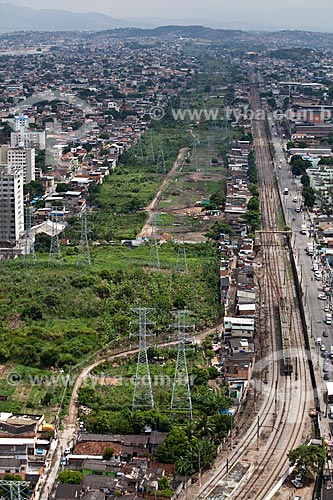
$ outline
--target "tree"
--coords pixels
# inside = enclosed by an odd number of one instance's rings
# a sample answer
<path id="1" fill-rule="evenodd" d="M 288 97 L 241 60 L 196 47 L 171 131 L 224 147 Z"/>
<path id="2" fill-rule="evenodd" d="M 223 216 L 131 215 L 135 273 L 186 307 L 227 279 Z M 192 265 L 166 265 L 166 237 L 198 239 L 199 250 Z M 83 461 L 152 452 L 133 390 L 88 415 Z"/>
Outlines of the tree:
<path id="1" fill-rule="evenodd" d="M 298 468 L 304 467 L 306 472 L 311 475 L 316 474 L 318 467 L 322 467 L 325 462 L 325 450 L 324 446 L 314 445 L 302 445 L 297 448 L 289 452 L 288 455 L 291 465 L 297 464 Z"/>
<path id="2" fill-rule="evenodd" d="M 304 205 L 309 208 L 312 208 L 316 200 L 316 196 L 314 191 L 313 188 L 309 187 L 304 187 L 302 191 L 302 195 L 304 199 Z"/>
<path id="3" fill-rule="evenodd" d="M 322 212 L 328 216 L 330 217 L 333 213 L 333 185 L 331 185 L 326 188 L 325 193 L 320 192 L 317 192 L 317 196 L 318 200 L 320 203 Z"/>
<path id="4" fill-rule="evenodd" d="M 260 227 L 260 212 L 257 210 L 248 210 L 244 215 L 244 219 L 248 222 L 252 229 L 253 230 L 259 229 Z"/>
<path id="5" fill-rule="evenodd" d="M 217 208 L 224 208 L 226 199 L 225 196 L 225 194 L 221 191 L 216 191 L 211 195 L 209 200 L 211 205 L 212 209 Z"/>
<path id="6" fill-rule="evenodd" d="M 168 435 L 163 444 L 159 446 L 156 452 L 156 459 L 163 463 L 175 463 L 178 457 L 185 455 L 186 451 L 189 447 L 190 443 L 189 439 L 188 439 L 184 430 L 180 428 L 174 428 Z"/>
<path id="7" fill-rule="evenodd" d="M 58 474 L 58 478 L 57 478 L 60 483 L 71 484 L 80 484 L 82 481 L 83 477 L 83 473 L 78 471 L 68 470 L 64 470 Z"/>
<path id="8" fill-rule="evenodd" d="M 57 184 L 56 188 L 56 192 L 61 193 L 69 191 L 71 189 L 69 185 L 66 183 L 61 182 Z"/>
<path id="9" fill-rule="evenodd" d="M 170 483 L 169 479 L 165 476 L 163 476 L 158 482 L 158 489 L 161 490 L 165 490 L 170 488 Z"/>
<path id="10" fill-rule="evenodd" d="M 310 179 L 308 175 L 309 174 L 303 174 L 301 177 L 301 182 L 303 186 L 309 186 L 310 184 Z"/>
<path id="11" fill-rule="evenodd" d="M 205 235 L 207 238 L 213 240 L 218 241 L 220 238 L 221 234 L 227 234 L 231 236 L 233 235 L 233 230 L 231 226 L 225 222 L 223 221 L 216 221 Z"/>
<path id="12" fill-rule="evenodd" d="M 115 451 L 114 448 L 110 447 L 106 447 L 103 454 L 103 460 L 110 461 L 113 456 Z"/>
<path id="13" fill-rule="evenodd" d="M 249 201 L 247 205 L 247 210 L 252 210 L 256 211 L 259 210 L 259 201 L 258 197 L 254 196 L 249 200 Z"/>
<path id="14" fill-rule="evenodd" d="M 29 194 L 30 198 L 34 198 L 36 196 L 43 196 L 45 192 L 45 190 L 42 182 L 37 180 L 28 183 L 24 185 L 24 195 Z"/>

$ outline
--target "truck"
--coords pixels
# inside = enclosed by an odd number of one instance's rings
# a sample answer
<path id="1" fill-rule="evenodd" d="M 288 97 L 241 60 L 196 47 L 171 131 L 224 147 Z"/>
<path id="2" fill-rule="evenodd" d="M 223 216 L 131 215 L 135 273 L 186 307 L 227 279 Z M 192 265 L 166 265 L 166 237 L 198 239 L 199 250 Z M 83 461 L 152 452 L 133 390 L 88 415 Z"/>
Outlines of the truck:
<path id="1" fill-rule="evenodd" d="M 307 233 L 307 228 L 306 224 L 302 224 L 301 227 L 301 234 L 306 235 Z"/>
<path id="2" fill-rule="evenodd" d="M 326 382 L 326 395 L 327 403 L 329 404 L 333 404 L 333 382 Z"/>
<path id="3" fill-rule="evenodd" d="M 288 188 L 285 187 L 283 191 L 284 196 L 285 195 L 288 195 L 289 191 Z"/>

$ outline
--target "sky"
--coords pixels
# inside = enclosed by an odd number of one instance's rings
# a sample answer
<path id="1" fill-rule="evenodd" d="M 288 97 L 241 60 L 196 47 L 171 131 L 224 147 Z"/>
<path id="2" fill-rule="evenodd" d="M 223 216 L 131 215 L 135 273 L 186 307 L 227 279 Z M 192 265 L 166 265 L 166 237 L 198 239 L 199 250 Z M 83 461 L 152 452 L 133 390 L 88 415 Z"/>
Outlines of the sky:
<path id="1" fill-rule="evenodd" d="M 107 0 L 0 0 L 0 3 L 20 5 L 37 9 L 46 8 L 60 9 L 83 12 L 95 11 L 109 15 L 116 18 L 154 18 L 177 19 L 209 19 L 222 24 L 236 21 L 247 24 L 277 27 L 313 29 L 318 29 L 333 32 L 333 0 L 281 0 L 206 0 L 202 1 L 194 0 L 127 0 L 123 2 Z"/>

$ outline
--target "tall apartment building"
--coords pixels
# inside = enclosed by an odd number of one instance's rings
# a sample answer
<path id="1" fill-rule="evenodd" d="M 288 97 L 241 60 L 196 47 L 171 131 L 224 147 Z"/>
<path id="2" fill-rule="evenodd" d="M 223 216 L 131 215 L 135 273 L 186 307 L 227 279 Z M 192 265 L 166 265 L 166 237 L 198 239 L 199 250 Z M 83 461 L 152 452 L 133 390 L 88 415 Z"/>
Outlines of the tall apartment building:
<path id="1" fill-rule="evenodd" d="M 35 179 L 35 149 L 33 148 L 16 147 L 16 148 L 9 147 L 8 145 L 0 145 L 0 165 L 7 165 L 12 167 L 15 169 L 17 168 L 22 170 L 23 174 L 23 179 L 24 183 L 28 183 Z"/>
<path id="2" fill-rule="evenodd" d="M 21 127 L 28 127 L 29 125 L 29 120 L 28 116 L 21 113 L 19 115 L 15 115 L 14 118 L 14 130 L 16 131 L 20 130 Z"/>
<path id="3" fill-rule="evenodd" d="M 43 150 L 45 149 L 46 141 L 46 135 L 45 131 L 30 131 L 23 127 L 22 126 L 19 130 L 11 133 L 11 146 L 12 148 L 21 146 L 25 148 L 33 148 Z"/>
<path id="4" fill-rule="evenodd" d="M 20 236 L 24 231 L 24 210 L 23 187 L 23 172 L 20 168 L 7 165 L 0 165 L 0 246 L 4 247 L 15 246 Z"/>

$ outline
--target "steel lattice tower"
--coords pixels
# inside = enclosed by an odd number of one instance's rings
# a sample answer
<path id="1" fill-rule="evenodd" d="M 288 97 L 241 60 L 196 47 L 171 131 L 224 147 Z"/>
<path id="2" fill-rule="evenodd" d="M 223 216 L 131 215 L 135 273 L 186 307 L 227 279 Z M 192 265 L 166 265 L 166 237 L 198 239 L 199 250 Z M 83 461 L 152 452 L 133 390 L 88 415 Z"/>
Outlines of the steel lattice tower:
<path id="1" fill-rule="evenodd" d="M 150 244 L 150 252 L 149 263 L 148 265 L 149 269 L 154 270 L 160 271 L 160 264 L 158 247 L 156 233 L 157 216 L 155 213 L 152 218 L 152 230 Z"/>
<path id="2" fill-rule="evenodd" d="M 163 172 L 161 173 L 166 173 L 166 167 L 164 154 L 163 145 L 163 141 L 162 138 L 159 144 L 157 159 L 156 168 L 156 173 Z"/>
<path id="3" fill-rule="evenodd" d="M 191 154 L 194 167 L 197 169 L 198 165 L 197 147 L 197 139 L 195 135 L 193 138 L 192 146 L 192 150 Z"/>
<path id="4" fill-rule="evenodd" d="M 191 421 L 193 417 L 191 396 L 190 389 L 190 385 L 188 373 L 186 354 L 186 346 L 185 342 L 186 330 L 186 320 L 187 310 L 179 310 L 177 312 L 178 320 L 176 325 L 173 325 L 177 328 L 178 340 L 178 348 L 175 372 L 171 399 L 170 414 L 171 418 L 178 414 L 186 414 Z"/>
<path id="5" fill-rule="evenodd" d="M 138 353 L 136 373 L 132 405 L 132 410 L 133 412 L 139 409 L 154 409 L 154 402 L 152 390 L 152 386 L 147 351 L 147 325 L 150 325 L 154 323 L 147 322 L 147 315 L 155 310 L 154 309 L 146 308 L 135 308 L 131 310 L 139 315 L 138 321 L 136 322 L 139 326 L 139 330 L 138 334 L 139 340 L 139 349 Z"/>
<path id="6" fill-rule="evenodd" d="M 142 161 L 144 157 L 143 152 L 142 140 L 141 133 L 138 135 L 137 146 L 138 156 Z"/>
<path id="7" fill-rule="evenodd" d="M 155 156 L 153 143 L 153 139 L 152 132 L 150 132 L 148 136 L 148 143 L 147 152 L 146 163 L 147 165 L 154 164 L 155 160 Z"/>
<path id="8" fill-rule="evenodd" d="M 78 250 L 77 263 L 77 267 L 86 266 L 91 267 L 91 261 L 89 245 L 88 239 L 87 224 L 87 213 L 85 208 L 81 215 L 81 230 L 80 241 Z"/>
<path id="9" fill-rule="evenodd" d="M 188 269 L 186 255 L 186 249 L 184 241 L 178 241 L 177 257 L 176 264 L 176 272 L 178 272 L 188 274 Z"/>
<path id="10" fill-rule="evenodd" d="M 31 497 L 29 491 L 30 483 L 26 481 L 20 481 L 0 480 L 0 488 L 4 493 L 1 498 L 11 500 L 29 500 Z"/>
<path id="11" fill-rule="evenodd" d="M 62 265 L 62 259 L 61 248 L 59 238 L 57 217 L 57 211 L 60 207 L 51 207 L 51 219 L 52 227 L 51 240 L 49 258 L 49 265 L 60 266 Z"/>
<path id="12" fill-rule="evenodd" d="M 34 244 L 34 240 L 33 236 L 31 232 L 31 211 L 32 211 L 31 207 L 25 207 L 25 243 L 23 265 L 27 265 L 30 263 L 35 264 L 36 260 L 35 249 Z"/>

